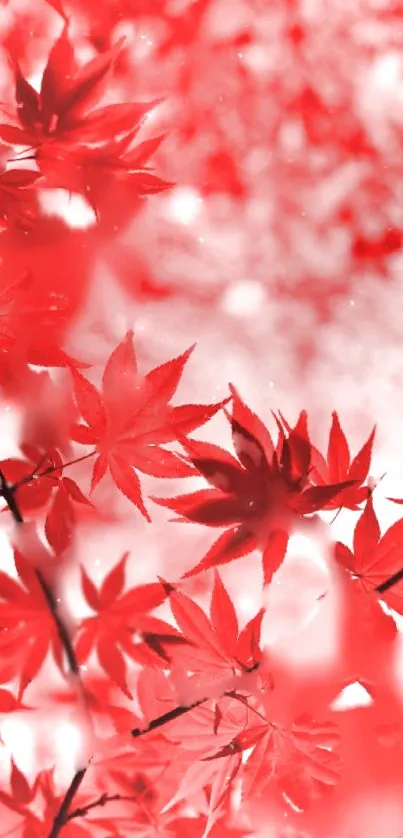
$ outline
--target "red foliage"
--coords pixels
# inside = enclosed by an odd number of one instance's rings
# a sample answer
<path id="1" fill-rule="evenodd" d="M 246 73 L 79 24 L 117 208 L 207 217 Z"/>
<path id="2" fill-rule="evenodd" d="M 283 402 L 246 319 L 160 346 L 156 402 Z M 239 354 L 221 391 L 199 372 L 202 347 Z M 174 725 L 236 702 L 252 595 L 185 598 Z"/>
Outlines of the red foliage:
<path id="1" fill-rule="evenodd" d="M 156 502 L 173 510 L 189 521 L 216 527 L 231 526 L 217 541 L 197 566 L 187 573 L 187 577 L 197 572 L 247 554 L 258 548 L 262 548 L 265 585 L 268 584 L 285 557 L 290 530 L 299 517 L 326 508 L 330 500 L 338 497 L 342 506 L 342 492 L 358 481 L 353 479 L 315 486 L 310 483 L 312 448 L 308 435 L 306 412 L 301 413 L 297 424 L 286 436 L 282 424 L 278 419 L 279 435 L 276 447 L 268 431 L 261 421 L 243 402 L 233 387 L 233 412 L 230 418 L 233 443 L 238 459 L 214 445 L 188 440 L 182 442 L 194 465 L 214 488 L 182 496 L 171 500 L 154 498 Z"/>
<path id="2" fill-rule="evenodd" d="M 0 463 L 2 551 L 0 574 L 0 821 L 4 834 L 32 838 L 239 838 L 260 834 L 282 838 L 397 837 L 401 832 L 402 745 L 399 620 L 403 612 L 403 518 L 382 529 L 373 505 L 381 490 L 371 474 L 375 428 L 353 458 L 335 393 L 339 379 L 328 371 L 345 339 L 345 323 L 335 303 L 362 306 L 342 376 L 358 387 L 372 353 L 372 332 L 357 334 L 372 316 L 393 332 L 391 313 L 400 310 L 396 277 L 403 237 L 400 109 L 389 79 L 399 76 L 401 4 L 314 4 L 197 0 L 39 0 L 30 7 L 19 0 L 0 0 L 0 358 L 1 420 L 16 417 L 9 448 L 5 431 Z M 306 587 L 284 611 L 308 603 L 305 621 L 287 633 L 274 616 L 298 551 L 292 537 L 307 533 L 325 567 Z M 271 409 L 274 435 L 252 407 L 254 389 L 260 414 L 287 385 L 287 358 L 294 353 L 295 397 L 300 413 L 294 426 Z M 241 385 L 246 401 L 226 378 L 242 339 L 251 361 Z M 320 408 L 300 409 L 325 325 L 330 327 L 316 366 Z M 308 634 L 317 653 L 335 613 L 333 655 L 298 660 Z M 34 734 L 32 766 L 15 746 L 19 720 Z M 73 761 L 69 741 L 56 753 L 57 727 L 68 722 L 80 739 Z M 313 442 L 312 428 L 332 414 L 326 454 Z M 339 707 L 352 685 L 365 690 L 365 706 Z M 205 527 L 222 530 L 203 556 Z M 165 508 L 193 527 L 169 528 Z M 382 287 L 380 315 L 371 311 L 374 285 Z M 338 512 L 355 525 L 336 536 Z M 185 495 L 176 486 L 181 479 L 196 481 Z M 256 581 L 256 552 L 263 565 L 262 584 Z M 186 392 L 183 403 L 173 405 L 180 385 Z M 328 378 L 332 405 L 321 398 Z M 238 567 L 245 590 L 234 590 Z M 374 799 L 385 820 L 375 823 Z M 108 552 L 108 570 L 95 570 Z M 265 356 L 264 335 L 274 341 Z M 396 296 L 388 308 L 388 283 Z M 240 341 L 230 342 L 231 322 Z"/>

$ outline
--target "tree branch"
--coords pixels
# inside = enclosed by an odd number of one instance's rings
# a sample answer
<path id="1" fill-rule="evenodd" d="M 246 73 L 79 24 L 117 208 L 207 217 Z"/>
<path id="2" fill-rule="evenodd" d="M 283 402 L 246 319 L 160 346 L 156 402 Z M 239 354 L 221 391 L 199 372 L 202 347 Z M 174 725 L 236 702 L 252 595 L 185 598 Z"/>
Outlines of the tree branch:
<path id="1" fill-rule="evenodd" d="M 56 626 L 62 646 L 65 652 L 70 673 L 73 677 L 78 690 L 81 703 L 86 706 L 85 694 L 81 679 L 80 669 L 75 654 L 68 630 L 60 615 L 55 597 L 51 588 L 40 570 L 35 569 L 37 577 Z M 87 766 L 76 772 L 65 794 L 54 820 L 52 828 L 48 838 L 56 838 L 67 821 L 70 806 L 85 776 L 87 770 Z M 6 502 L 17 525 L 22 525 L 24 520 L 15 497 L 15 487 L 9 485 L 2 471 L 0 469 L 0 493 Z"/>
<path id="2" fill-rule="evenodd" d="M 12 487 L 8 484 L 2 471 L 0 469 L 0 495 L 2 495 L 7 504 L 14 519 L 17 524 L 23 524 L 23 518 L 19 509 L 16 499 L 15 499 Z"/>
<path id="3" fill-rule="evenodd" d="M 82 807 L 74 810 L 67 815 L 66 822 L 79 817 L 83 817 L 91 810 L 99 806 L 103 806 L 110 802 L 123 801 L 136 801 L 138 797 L 132 796 L 124 796 L 118 793 L 111 795 L 104 793 L 97 800 Z"/>
<path id="4" fill-rule="evenodd" d="M 397 584 L 403 577 L 403 568 L 402 568 L 374 589 L 381 594 L 385 592 Z"/>
<path id="5" fill-rule="evenodd" d="M 15 491 L 22 486 L 30 483 L 33 479 L 37 480 L 44 476 L 49 475 L 57 471 L 62 471 L 63 469 L 86 460 L 94 456 L 97 452 L 94 450 L 82 456 L 62 464 L 59 466 L 50 466 L 43 470 L 42 472 L 38 471 L 46 457 L 44 456 L 36 468 L 22 479 L 8 487 L 12 496 Z M 0 490 L 2 490 L 2 486 L 0 486 Z"/>
<path id="6" fill-rule="evenodd" d="M 191 711 L 197 707 L 202 705 L 208 701 L 213 699 L 213 697 L 208 696 L 200 699 L 188 705 L 179 705 L 163 714 L 155 718 L 144 728 L 136 728 L 131 731 L 131 735 L 133 738 L 137 738 L 155 730 Z M 260 663 L 258 662 L 245 669 L 244 674 L 249 674 L 258 669 Z M 231 696 L 232 690 L 227 690 L 221 696 Z"/>
<path id="7" fill-rule="evenodd" d="M 77 661 L 72 643 L 67 629 L 58 611 L 56 600 L 51 589 L 42 575 L 41 571 L 35 570 L 36 574 L 54 621 L 56 625 L 61 643 L 65 652 L 70 672 L 79 680 L 81 677 L 80 669 Z"/>
<path id="8" fill-rule="evenodd" d="M 47 838 L 57 838 L 65 824 L 67 823 L 69 809 L 76 794 L 85 776 L 87 768 L 83 768 L 76 772 L 65 795 L 54 820 L 52 828 Z"/>
<path id="9" fill-rule="evenodd" d="M 155 718 L 144 728 L 138 728 L 132 729 L 131 734 L 132 738 L 137 738 L 163 726 L 169 722 L 174 720 L 189 712 L 209 700 L 207 696 L 189 705 L 180 705 L 160 716 Z"/>

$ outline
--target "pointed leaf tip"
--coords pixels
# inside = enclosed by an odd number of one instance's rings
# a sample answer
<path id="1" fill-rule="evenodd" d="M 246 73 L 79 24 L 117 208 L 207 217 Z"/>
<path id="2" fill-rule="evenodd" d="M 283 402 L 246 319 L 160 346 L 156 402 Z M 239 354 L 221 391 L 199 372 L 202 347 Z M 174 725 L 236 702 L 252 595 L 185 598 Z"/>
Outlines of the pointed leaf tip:
<path id="1" fill-rule="evenodd" d="M 175 586 L 165 580 L 160 576 L 157 576 L 167 595 L 168 596 L 169 596 L 176 591 L 176 590 Z"/>

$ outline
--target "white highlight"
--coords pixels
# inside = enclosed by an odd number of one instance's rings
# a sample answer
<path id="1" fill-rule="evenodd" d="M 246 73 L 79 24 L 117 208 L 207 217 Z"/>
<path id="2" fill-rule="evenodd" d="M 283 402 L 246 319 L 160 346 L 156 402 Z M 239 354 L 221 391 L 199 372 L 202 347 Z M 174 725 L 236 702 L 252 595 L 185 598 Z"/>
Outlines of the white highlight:
<path id="1" fill-rule="evenodd" d="M 174 222 L 182 224 L 186 226 L 195 222 L 200 215 L 202 207 L 203 200 L 199 193 L 194 189 L 190 187 L 180 187 L 172 191 L 166 203 L 167 207 L 167 214 Z"/>
<path id="2" fill-rule="evenodd" d="M 326 568 L 326 562 L 320 549 L 320 543 L 319 539 L 315 541 L 304 534 L 298 533 L 293 533 L 289 540 L 288 551 L 289 555 L 296 555 L 309 561 L 313 561 L 322 568 Z"/>
<path id="3" fill-rule="evenodd" d="M 1 725 L 1 735 L 6 747 L 10 749 L 13 759 L 23 773 L 28 777 L 35 767 L 34 752 L 34 734 L 31 725 L 19 717 L 9 715 L 8 717 L 3 718 Z"/>
<path id="4" fill-rule="evenodd" d="M 58 754 L 58 762 L 63 776 L 69 777 L 76 770 L 77 764 L 77 758 L 82 745 L 82 736 L 78 727 L 70 722 L 64 721 L 59 724 L 55 733 L 55 742 Z"/>
<path id="5" fill-rule="evenodd" d="M 59 217 L 64 220 L 67 225 L 73 229 L 88 229 L 96 224 L 96 216 L 94 211 L 83 197 L 77 193 L 71 194 L 67 190 L 59 189 L 44 189 L 39 191 L 39 200 L 42 210 L 46 215 Z"/>
<path id="6" fill-rule="evenodd" d="M 266 298 L 266 293 L 263 285 L 260 281 L 244 279 L 230 285 L 224 293 L 222 300 L 222 307 L 225 312 L 234 316 L 243 318 L 250 315 L 255 315 L 264 303 Z"/>
<path id="7" fill-rule="evenodd" d="M 341 691 L 331 705 L 331 709 L 334 711 L 342 711 L 358 707 L 369 706 L 372 702 L 372 698 L 364 687 L 357 682 L 349 685 Z"/>

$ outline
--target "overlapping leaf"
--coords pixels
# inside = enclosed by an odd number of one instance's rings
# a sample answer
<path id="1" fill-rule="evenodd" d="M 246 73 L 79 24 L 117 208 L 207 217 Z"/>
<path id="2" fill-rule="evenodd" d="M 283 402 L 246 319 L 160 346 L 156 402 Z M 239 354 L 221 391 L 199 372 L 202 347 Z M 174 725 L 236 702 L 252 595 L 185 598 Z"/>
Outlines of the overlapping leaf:
<path id="1" fill-rule="evenodd" d="M 68 23 L 66 23 L 60 36 L 53 45 L 43 74 L 39 94 L 23 76 L 18 65 L 15 63 L 15 75 L 16 83 L 15 92 L 18 125 L 0 125 L 0 138 L 6 143 L 37 147 L 50 140 L 62 138 L 68 142 L 80 142 L 80 128 L 89 140 L 95 141 L 109 136 L 109 129 L 117 128 L 118 133 L 128 132 L 137 126 L 139 105 L 126 106 L 125 120 L 120 119 L 116 126 L 116 114 L 121 115 L 121 105 L 111 106 L 113 110 L 92 111 L 93 106 L 99 99 L 104 91 L 107 78 L 123 45 L 121 41 L 104 53 L 95 57 L 82 67 L 78 66 L 68 34 Z M 86 117 L 92 129 L 87 127 Z M 97 134 L 101 130 L 101 137 Z"/>
<path id="2" fill-rule="evenodd" d="M 374 427 L 367 440 L 352 461 L 348 442 L 341 426 L 337 412 L 333 412 L 326 460 L 316 448 L 312 447 L 312 463 L 311 478 L 319 487 L 344 481 L 355 481 L 353 485 L 348 486 L 338 494 L 336 498 L 330 499 L 323 508 L 332 509 L 343 507 L 354 510 L 358 509 L 360 504 L 368 497 L 369 487 L 363 485 L 369 474 L 375 431 Z"/>
<path id="3" fill-rule="evenodd" d="M 18 677 L 20 686 L 19 691 L 20 698 L 32 679 L 36 677 L 42 666 L 50 649 L 58 666 L 63 670 L 63 650 L 60 638 L 45 595 L 36 572 L 19 551 L 15 550 L 14 559 L 20 582 L 16 581 L 3 572 L 0 572 L 0 655 L 1 661 L 0 674 L 6 681 Z"/>
<path id="4" fill-rule="evenodd" d="M 173 185 L 152 174 L 145 165 L 164 137 L 151 138 L 133 149 L 132 143 L 145 117 L 161 100 L 139 103 L 121 103 L 97 106 L 104 92 L 115 63 L 123 48 L 123 39 L 82 66 L 78 65 L 69 36 L 69 24 L 67 20 L 62 32 L 50 51 L 38 93 L 22 74 L 18 63 L 14 62 L 16 111 L 14 124 L 0 124 L 0 139 L 7 144 L 33 148 L 35 157 L 50 186 L 69 189 L 86 195 L 96 208 L 99 189 L 105 190 L 108 184 L 103 180 L 98 184 L 101 172 L 124 180 L 138 195 L 147 195 L 162 191 Z M 0 194 L 3 183 L 0 178 Z"/>
<path id="5" fill-rule="evenodd" d="M 75 503 L 91 506 L 90 502 L 84 495 L 75 481 L 68 477 L 63 476 L 63 460 L 59 451 L 55 449 L 44 455 L 32 445 L 22 444 L 22 450 L 26 459 L 9 458 L 0 462 L 0 468 L 9 485 L 13 487 L 13 493 L 20 512 L 24 517 L 32 513 L 37 514 L 51 502 L 47 510 L 45 525 L 45 534 L 50 545 L 56 554 L 64 552 L 71 544 L 76 523 Z"/>
<path id="6" fill-rule="evenodd" d="M 105 578 L 100 588 L 96 587 L 84 569 L 80 568 L 83 593 L 90 608 L 95 612 L 95 616 L 84 619 L 79 626 L 76 644 L 76 653 L 79 664 L 84 664 L 92 652 L 96 651 L 100 665 L 109 678 L 129 697 L 132 697 L 127 682 L 127 668 L 123 652 L 136 662 L 148 665 L 166 666 L 169 659 L 169 649 L 171 645 L 183 642 L 178 631 L 168 624 L 157 618 L 149 616 L 147 612 L 155 608 L 163 602 L 166 597 L 166 591 L 162 583 L 152 583 L 132 588 L 123 594 L 125 584 L 127 553 Z"/>
<path id="7" fill-rule="evenodd" d="M 210 620 L 201 608 L 186 595 L 176 590 L 170 590 L 169 600 L 172 613 L 186 643 L 174 647 L 170 650 L 171 668 L 177 670 L 177 682 L 183 693 L 187 703 L 202 697 L 221 695 L 225 684 L 228 689 L 234 677 L 238 678 L 258 666 L 261 660 L 260 637 L 263 609 L 252 618 L 240 632 L 236 611 L 217 571 L 216 572 L 210 607 Z M 193 673 L 191 677 L 186 676 L 188 671 Z"/>
<path id="8" fill-rule="evenodd" d="M 170 499 L 153 498 L 154 501 L 175 511 L 185 520 L 210 526 L 228 528 L 213 545 L 204 558 L 184 576 L 190 576 L 210 567 L 229 562 L 258 548 L 262 550 L 265 585 L 269 582 L 285 557 L 290 529 L 300 517 L 322 509 L 345 488 L 353 484 L 353 480 L 337 482 L 319 487 L 310 484 L 311 446 L 308 434 L 306 413 L 302 412 L 295 427 L 286 432 L 281 421 L 276 416 L 279 432 L 276 447 L 268 431 L 256 414 L 252 412 L 232 387 L 232 414 L 229 418 L 236 458 L 218 446 L 187 439 L 180 439 L 192 463 L 213 488 Z"/>
<path id="9" fill-rule="evenodd" d="M 272 724 L 268 725 L 265 734 L 263 730 L 256 734 L 257 741 L 253 751 L 246 763 L 243 773 L 243 794 L 249 798 L 266 794 L 271 786 L 275 785 L 282 796 L 285 803 L 303 812 L 322 797 L 332 791 L 339 781 L 342 773 L 342 762 L 338 749 L 339 736 L 336 725 L 330 722 L 320 723 L 306 715 L 297 719 L 288 730 Z"/>
<path id="10" fill-rule="evenodd" d="M 351 573 L 360 580 L 361 585 L 368 592 L 377 591 L 382 598 L 399 613 L 403 613 L 403 519 L 398 520 L 381 536 L 379 524 L 374 511 L 372 496 L 370 496 L 355 528 L 353 544 L 353 550 L 338 541 L 335 546 L 335 555 L 337 560 Z"/>
<path id="11" fill-rule="evenodd" d="M 25 776 L 12 761 L 10 777 L 10 792 L 0 791 L 0 803 L 22 818 L 19 825 L 21 838 L 43 838 L 50 833 L 54 824 L 54 820 L 60 808 L 64 798 L 64 790 L 56 787 L 52 770 L 39 771 L 33 784 L 29 783 Z M 68 821 L 63 827 L 63 832 L 66 838 L 89 838 L 93 834 L 89 824 L 85 825 L 81 819 Z M 77 807 L 84 807 L 93 801 L 87 794 L 78 791 L 75 801 Z"/>

